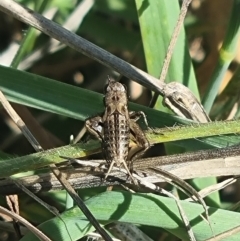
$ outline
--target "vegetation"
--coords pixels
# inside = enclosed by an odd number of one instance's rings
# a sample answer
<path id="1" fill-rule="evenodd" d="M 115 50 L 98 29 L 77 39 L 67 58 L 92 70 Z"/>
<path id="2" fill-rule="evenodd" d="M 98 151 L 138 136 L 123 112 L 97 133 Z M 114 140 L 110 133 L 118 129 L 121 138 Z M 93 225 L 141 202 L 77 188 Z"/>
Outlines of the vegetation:
<path id="1" fill-rule="evenodd" d="M 41 32 L 16 20 L 11 16 L 0 12 L 0 49 L 2 53 L 0 57 L 0 89 L 7 98 L 44 149 L 60 147 L 61 155 L 55 152 L 34 154 L 34 150 L 2 108 L 0 121 L 1 137 L 0 169 L 1 177 L 17 178 L 50 171 L 46 169 L 36 170 L 50 163 L 59 162 L 59 156 L 76 157 L 72 146 L 68 146 L 72 135 L 76 136 L 83 126 L 86 118 L 102 112 L 104 108 L 102 101 L 107 74 L 113 76 L 127 86 L 130 98 L 130 109 L 146 112 L 150 128 L 168 128 L 170 138 L 163 148 L 161 132 L 157 137 L 149 134 L 150 141 L 157 144 L 146 153 L 146 157 L 225 147 L 239 143 L 238 137 L 240 108 L 239 103 L 239 61 L 237 57 L 239 53 L 239 1 L 201 1 L 193 0 L 175 48 L 165 82 L 177 81 L 188 87 L 203 104 L 212 121 L 221 121 L 235 119 L 234 123 L 217 122 L 204 127 L 193 125 L 194 122 L 177 117 L 168 109 L 162 106 L 162 96 L 158 98 L 153 108 L 148 108 L 152 95 L 150 90 L 123 76 L 118 77 L 117 73 L 94 60 L 64 45 L 60 45 Z M 157 78 L 159 78 L 162 66 L 171 37 L 179 15 L 179 1 L 108 0 L 94 1 L 73 0 L 65 1 L 53 0 L 49 1 L 19 0 L 17 2 L 42 14 L 86 39 Z M 101 224 L 110 226 L 112 222 L 118 221 L 135 224 L 146 234 L 154 240 L 188 240 L 188 236 L 175 202 L 172 198 L 148 193 L 144 188 L 133 194 L 118 186 L 114 186 L 113 191 L 108 193 L 106 186 L 78 189 L 79 195 L 85 200 L 87 205 Z M 40 198 L 60 211 L 60 217 L 54 215 L 26 194 L 19 194 L 20 215 L 38 227 L 53 240 L 78 240 L 94 230 L 78 208 L 74 206 L 65 190 L 38 193 Z M 239 226 L 240 217 L 238 205 L 239 197 L 239 186 L 236 181 L 232 186 L 213 193 L 204 199 L 209 208 L 210 221 L 215 235 Z M 181 200 L 181 205 L 189 220 L 197 240 L 206 240 L 213 235 L 207 222 L 200 216 L 204 211 L 201 205 Z M 227 179 L 225 177 L 195 178 L 189 181 L 198 191 Z M 88 145 L 89 137 L 85 135 L 78 147 L 82 150 L 78 157 L 83 157 L 99 148 L 99 143 Z M 185 195 L 169 185 L 164 184 L 164 188 L 175 193 L 184 199 Z M 227 234 L 227 241 L 239 240 L 240 233 Z M 7 236 L 5 240 L 19 240 L 11 232 L 4 231 L 0 231 Z M 29 233 L 20 239 L 23 241 L 38 240 L 33 234 Z M 188 125 L 182 132 L 174 125 Z M 4 195 L 0 204 L 6 206 Z M 92 157 L 102 159 L 101 153 Z M 20 47 L 17 53 L 16 41 Z"/>

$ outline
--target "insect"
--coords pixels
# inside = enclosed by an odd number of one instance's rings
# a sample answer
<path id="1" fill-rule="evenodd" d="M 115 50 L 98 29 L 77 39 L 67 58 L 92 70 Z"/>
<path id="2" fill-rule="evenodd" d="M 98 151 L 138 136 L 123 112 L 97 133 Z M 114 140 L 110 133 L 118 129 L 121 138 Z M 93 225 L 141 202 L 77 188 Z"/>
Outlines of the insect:
<path id="1" fill-rule="evenodd" d="M 128 103 L 127 92 L 124 86 L 120 83 L 115 81 L 108 76 L 108 83 L 106 87 L 104 100 L 105 110 L 102 116 L 96 116 L 92 118 L 86 120 L 85 125 L 88 131 L 100 140 L 102 144 L 102 148 L 107 162 L 109 166 L 108 170 L 105 176 L 105 180 L 110 173 L 114 165 L 120 168 L 123 166 L 126 170 L 129 176 L 134 180 L 131 173 L 133 171 L 132 164 L 134 160 L 135 160 L 147 150 L 150 146 L 149 142 L 146 137 L 144 133 L 136 122 L 142 116 L 147 126 L 147 122 L 145 114 L 141 111 L 137 112 L 129 112 L 128 107 Z M 140 149 L 134 154 L 130 160 L 127 160 L 129 151 L 129 145 L 131 139 L 137 144 Z"/>

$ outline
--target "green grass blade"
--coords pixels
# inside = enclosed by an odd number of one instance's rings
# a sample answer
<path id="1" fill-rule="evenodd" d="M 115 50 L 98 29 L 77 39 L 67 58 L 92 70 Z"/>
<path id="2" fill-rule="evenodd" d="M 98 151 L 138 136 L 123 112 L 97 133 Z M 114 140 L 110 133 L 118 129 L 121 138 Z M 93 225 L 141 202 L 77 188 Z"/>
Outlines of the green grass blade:
<path id="1" fill-rule="evenodd" d="M 175 201 L 172 199 L 151 194 L 134 194 L 127 192 L 106 192 L 94 197 L 85 202 L 93 214 L 98 220 L 106 222 L 120 220 L 118 221 L 133 223 L 162 228 L 170 232 L 180 239 L 183 240 L 188 240 L 186 230 L 181 220 Z M 38 226 L 44 233 L 50 237 L 53 241 L 58 240 L 70 241 L 69 233 L 71 236 L 72 240 L 77 240 L 86 234 L 91 228 L 87 224 L 83 215 L 78 208 L 73 208 L 61 214 L 61 217 L 64 223 L 57 217 L 50 220 Z M 206 221 L 205 221 L 199 216 L 203 213 L 203 209 L 201 205 L 183 201 L 181 201 L 182 207 L 190 221 L 192 227 L 196 238 L 198 241 L 202 241 L 208 238 L 212 237 L 212 232 Z M 239 213 L 213 208 L 209 208 L 210 221 L 212 225 L 215 235 L 237 226 L 240 221 L 240 215 Z M 21 239 L 21 241 L 33 241 L 38 240 L 30 233 Z M 239 234 L 230 236 L 232 237 L 226 240 L 239 241 Z"/>
<path id="2" fill-rule="evenodd" d="M 36 34 L 37 30 L 35 28 L 31 27 L 30 26 L 26 33 L 18 50 L 11 64 L 11 67 L 16 68 L 17 68 L 19 64 L 25 56 L 26 54 L 32 50 L 34 43 L 36 39 Z M 44 1 L 39 4 L 38 3 L 37 10 L 40 14 L 41 13 L 44 11 L 49 1 L 45 0 Z"/>
<path id="3" fill-rule="evenodd" d="M 29 171 L 54 163 L 56 164 L 65 161 L 61 156 L 74 158 L 78 158 L 98 152 L 101 147 L 99 141 L 92 141 L 86 144 L 80 143 L 61 147 L 49 150 L 20 157 L 10 158 L 5 159 L 0 161 L 0 178 L 10 176 L 17 173 Z M 188 138 L 208 136 L 210 132 L 213 135 L 217 133 L 220 134 L 220 133 L 225 134 L 235 132 L 240 132 L 240 121 L 231 121 L 233 122 L 211 123 L 202 125 L 197 127 L 195 126 L 189 126 L 178 128 L 169 128 L 157 130 L 158 133 L 147 132 L 147 137 L 151 144 L 163 143 L 175 140 L 180 140 Z"/>
<path id="4" fill-rule="evenodd" d="M 97 152 L 100 148 L 100 143 L 95 141 L 95 142 L 91 141 L 85 144 L 80 143 L 72 145 L 69 145 L 40 152 L 28 155 L 21 157 L 17 157 L 10 159 L 0 160 L 0 167 L 1 165 L 0 176 L 3 177 L 7 177 L 17 173 L 22 172 L 28 171 L 47 166 L 53 163 L 56 164 L 67 160 L 64 159 L 60 156 L 76 158 L 78 157 L 80 158 Z"/>
<path id="5" fill-rule="evenodd" d="M 175 1 L 167 1 L 169 0 L 157 1 L 152 0 L 145 2 L 147 1 L 136 0 L 136 2 L 143 43 L 148 73 L 156 77 L 159 77 L 162 66 L 170 40 L 179 15 L 179 3 Z M 197 97 L 198 95 L 198 90 L 192 65 L 187 46 L 186 38 L 184 30 L 182 29 L 176 44 L 169 68 L 166 83 L 173 81 L 177 81 L 182 83 L 190 88 Z M 157 109 L 161 108 L 161 103 L 159 102 Z"/>
<path id="6" fill-rule="evenodd" d="M 232 8 L 232 12 L 228 28 L 227 33 L 222 46 L 220 50 L 220 53 L 217 65 L 211 78 L 210 83 L 208 87 L 205 95 L 203 99 L 203 105 L 206 111 L 209 112 L 217 95 L 224 76 L 229 66 L 235 55 L 237 48 L 239 40 L 240 32 L 240 17 L 239 12 L 240 6 L 240 2 L 239 0 L 235 0 Z"/>
<path id="7" fill-rule="evenodd" d="M 8 98 L 10 101 L 47 111 L 81 120 L 83 121 L 90 116 L 95 115 L 104 110 L 103 102 L 102 100 L 103 96 L 94 92 L 81 88 L 79 88 L 66 84 L 36 75 L 6 67 L 0 65 L 0 88 Z M 145 110 L 149 120 L 150 126 L 155 127 L 171 126 L 177 123 L 192 123 L 184 119 L 147 108 L 146 107 L 130 103 L 130 108 L 133 110 Z"/>

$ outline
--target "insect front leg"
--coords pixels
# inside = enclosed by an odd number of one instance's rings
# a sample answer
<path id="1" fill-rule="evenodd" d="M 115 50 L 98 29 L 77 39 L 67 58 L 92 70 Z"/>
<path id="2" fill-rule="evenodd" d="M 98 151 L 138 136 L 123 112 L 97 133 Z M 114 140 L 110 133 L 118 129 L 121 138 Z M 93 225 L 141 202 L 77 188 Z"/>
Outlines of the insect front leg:
<path id="1" fill-rule="evenodd" d="M 85 122 L 85 126 L 89 132 L 90 133 L 102 142 L 103 140 L 103 124 L 102 117 L 98 116 L 91 118 L 86 120 Z"/>
<path id="2" fill-rule="evenodd" d="M 133 170 L 133 162 L 142 155 L 145 153 L 148 148 L 149 150 L 150 144 L 144 133 L 140 127 L 135 121 L 131 119 L 130 122 L 130 126 L 131 136 L 133 137 L 133 141 L 140 147 L 140 150 L 139 150 L 131 157 L 130 162 L 130 167 L 131 173 Z"/>

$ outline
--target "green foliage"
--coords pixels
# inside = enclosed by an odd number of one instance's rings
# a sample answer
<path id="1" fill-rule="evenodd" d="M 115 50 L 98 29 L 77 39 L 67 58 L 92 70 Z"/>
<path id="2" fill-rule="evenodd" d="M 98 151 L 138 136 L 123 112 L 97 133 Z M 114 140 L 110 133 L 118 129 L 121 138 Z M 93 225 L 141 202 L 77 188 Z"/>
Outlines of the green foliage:
<path id="1" fill-rule="evenodd" d="M 78 130 L 85 119 L 103 111 L 102 94 L 96 92 L 103 90 L 104 83 L 99 80 L 106 77 L 106 70 L 92 60 L 81 55 L 66 47 L 60 51 L 53 53 L 46 52 L 40 60 L 25 71 L 15 69 L 24 58 L 46 43 L 48 39 L 33 29 L 29 29 L 12 64 L 13 68 L 0 66 L 0 88 L 11 102 L 30 107 L 34 117 L 43 116 L 49 120 L 42 125 L 53 133 L 53 129 L 57 129 L 58 135 L 61 141 L 65 140 L 65 129 L 74 127 Z M 179 12 L 179 5 L 177 1 L 134 0 L 101 0 L 96 2 L 86 15 L 76 32 L 80 35 L 109 51 L 119 55 L 129 61 L 133 58 L 133 64 L 159 78 L 162 65 L 166 52 Z M 83 195 L 90 198 L 85 202 L 96 217 L 103 225 L 116 220 L 138 224 L 156 228 L 160 234 L 160 228 L 168 232 L 169 237 L 187 240 L 187 234 L 180 217 L 175 203 L 172 199 L 150 194 L 134 194 L 123 192 L 105 192 L 100 195 L 95 195 L 103 189 L 84 190 Z M 154 109 L 138 104 L 130 102 L 130 110 L 140 110 L 146 113 L 150 128 L 164 128 L 164 134 L 147 134 L 152 143 L 161 143 L 165 141 L 171 141 L 174 146 L 174 151 L 178 150 L 176 146 L 184 147 L 188 150 L 199 150 L 238 144 L 239 139 L 235 132 L 239 133 L 239 121 L 234 121 L 229 124 L 222 123 L 211 123 L 205 126 L 197 126 L 191 121 L 180 118 L 166 112 L 170 112 L 162 107 L 160 97 Z M 98 142 L 90 142 L 86 144 L 69 145 L 41 153 L 35 153 L 28 155 L 31 150 L 23 150 L 19 153 L 16 148 L 12 147 L 13 151 L 6 150 L 0 154 L 0 177 L 5 177 L 25 171 L 33 171 L 37 168 L 53 163 L 58 163 L 62 161 L 59 155 L 73 157 L 82 157 L 96 152 L 100 146 Z M 74 207 L 62 213 L 61 218 L 57 217 L 49 219 L 49 214 L 35 215 L 32 207 L 29 213 L 25 205 L 20 208 L 24 216 L 38 224 L 40 229 L 47 233 L 54 240 L 72 240 L 78 240 L 93 229 L 78 208 Z M 189 87 L 198 98 L 199 93 L 191 59 L 189 55 L 188 37 L 183 29 L 177 41 L 166 81 L 178 81 Z M 212 223 L 215 235 L 238 225 L 240 218 L 238 213 L 219 208 L 225 204 L 219 200 L 219 191 L 211 198 L 210 203 L 218 208 L 210 208 L 210 219 Z M 23 5 L 37 10 L 42 6 L 41 13 L 55 6 L 59 10 L 52 19 L 63 25 L 82 1 L 73 0 L 69 1 L 57 0 L 38 2 L 31 0 L 18 0 Z M 211 237 L 211 231 L 208 225 L 199 215 L 203 213 L 202 206 L 184 201 L 181 203 L 189 218 L 195 234 L 198 240 L 204 240 Z M 235 53 L 239 27 L 239 16 L 234 8 L 230 20 L 236 23 L 232 29 L 237 33 L 233 39 L 229 29 L 224 43 L 224 51 L 230 50 L 231 54 Z M 65 203 L 71 207 L 62 192 L 53 192 L 47 199 L 56 206 L 60 206 Z M 231 110 L 238 98 L 234 96 L 234 102 L 228 101 L 226 105 L 216 103 L 220 118 L 226 109 Z M 197 189 L 211 185 L 216 179 L 194 180 Z M 73 82 L 73 75 L 80 72 L 85 77 L 82 85 Z M 198 23 L 198 16 L 189 16 L 186 22 L 192 22 L 194 28 Z M 205 96 L 209 95 L 214 89 L 214 97 L 218 91 L 219 86 L 206 91 Z M 27 234 L 21 241 L 35 240 L 32 234 Z M 227 68 L 222 69 L 221 76 L 213 80 L 219 83 Z M 225 240 L 239 240 L 239 235 L 234 235 Z M 172 128 L 175 124 L 187 126 L 183 128 Z M 6 134 L 2 132 L 2 138 L 12 135 L 10 131 Z M 70 117 L 76 121 L 69 125 Z M 238 117 L 240 112 L 239 107 L 236 112 Z M 235 4 L 239 6 L 239 1 L 235 0 Z M 229 88 L 233 90 L 240 89 L 236 87 Z M 16 153 L 23 156 L 14 157 Z M 236 92 L 227 95 L 232 97 Z M 15 147 L 22 143 L 16 142 Z M 39 214 L 42 209 L 37 209 Z M 144 103 L 147 105 L 149 99 Z"/>
<path id="2" fill-rule="evenodd" d="M 139 224 L 161 228 L 165 229 L 179 238 L 184 240 L 188 239 L 186 232 L 174 200 L 172 199 L 151 194 L 133 194 L 129 192 L 105 192 L 86 201 L 86 203 L 95 216 L 102 222 L 102 224 L 112 221 L 122 221 L 122 222 Z M 76 240 L 82 237 L 87 233 L 93 230 L 77 207 L 65 211 L 61 215 L 61 219 L 56 217 L 40 225 L 39 228 L 51 238 L 54 240 L 63 240 L 65 241 Z M 207 222 L 200 217 L 204 209 L 200 205 L 182 201 L 181 204 L 190 220 L 191 225 L 198 241 L 205 240 L 212 237 L 212 234 Z M 210 220 L 213 225 L 215 235 L 232 228 L 240 221 L 240 214 L 220 209 L 210 208 L 209 212 L 211 216 Z M 20 241 L 33 241 L 37 240 L 32 234 L 28 234 Z M 229 240 L 233 241 L 238 240 L 238 235 L 233 235 Z"/>

